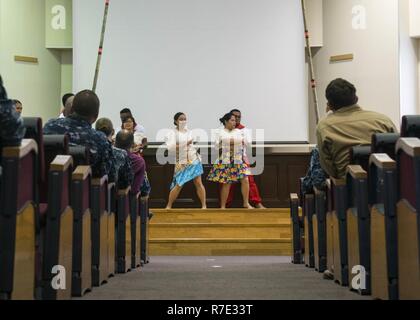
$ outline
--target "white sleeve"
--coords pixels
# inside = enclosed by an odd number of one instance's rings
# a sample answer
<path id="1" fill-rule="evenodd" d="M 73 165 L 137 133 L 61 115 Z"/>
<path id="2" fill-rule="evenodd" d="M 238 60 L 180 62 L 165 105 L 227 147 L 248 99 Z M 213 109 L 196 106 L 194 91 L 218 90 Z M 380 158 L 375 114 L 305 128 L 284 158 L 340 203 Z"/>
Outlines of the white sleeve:
<path id="1" fill-rule="evenodd" d="M 244 145 L 246 146 L 250 146 L 252 143 L 252 139 L 251 130 L 245 128 L 245 129 L 242 130 L 243 136 Z"/>
<path id="2" fill-rule="evenodd" d="M 222 136 L 221 133 L 221 129 L 214 131 L 213 141 L 216 149 L 219 149 L 221 146 L 221 140 Z"/>
<path id="3" fill-rule="evenodd" d="M 175 131 L 173 130 L 171 130 L 167 135 L 165 139 L 165 143 L 168 150 L 171 151 L 176 151 L 176 146 L 177 144 Z"/>

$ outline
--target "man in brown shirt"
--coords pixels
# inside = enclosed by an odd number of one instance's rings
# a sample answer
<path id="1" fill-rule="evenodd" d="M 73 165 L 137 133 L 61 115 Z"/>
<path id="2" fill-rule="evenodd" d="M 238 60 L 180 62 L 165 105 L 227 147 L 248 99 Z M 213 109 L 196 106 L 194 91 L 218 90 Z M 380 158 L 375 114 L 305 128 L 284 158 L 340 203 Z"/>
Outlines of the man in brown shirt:
<path id="1" fill-rule="evenodd" d="M 353 146 L 366 145 L 370 145 L 372 135 L 376 133 L 389 133 L 398 132 L 392 121 L 386 116 L 375 112 L 365 111 L 358 105 L 358 99 L 354 85 L 343 79 L 336 79 L 330 83 L 326 90 L 326 97 L 328 101 L 328 108 L 334 112 L 324 119 L 318 124 L 317 133 L 318 146 L 320 154 L 320 162 L 323 169 L 327 172 L 329 176 L 340 179 L 344 178 L 346 174 L 346 169 L 350 162 L 349 151 Z"/>

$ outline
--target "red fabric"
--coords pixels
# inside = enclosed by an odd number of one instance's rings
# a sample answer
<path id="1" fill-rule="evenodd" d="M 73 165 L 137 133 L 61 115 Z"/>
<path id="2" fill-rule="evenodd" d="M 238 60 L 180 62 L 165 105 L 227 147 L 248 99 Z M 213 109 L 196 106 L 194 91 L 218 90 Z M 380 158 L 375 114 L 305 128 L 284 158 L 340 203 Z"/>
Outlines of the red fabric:
<path id="1" fill-rule="evenodd" d="M 34 188 L 34 171 L 34 162 L 35 154 L 32 152 L 28 154 L 28 155 L 21 159 L 17 160 L 19 164 L 18 175 L 17 179 L 18 179 L 17 209 L 19 212 L 25 204 L 29 201 L 35 201 Z"/>
<path id="2" fill-rule="evenodd" d="M 260 196 L 258 188 L 256 184 L 253 176 L 251 175 L 252 176 L 248 176 L 250 188 L 249 193 L 249 200 L 252 205 L 258 205 L 262 203 L 262 200 Z M 233 201 L 236 184 L 232 184 L 230 190 L 230 191 L 227 202 L 227 207 L 231 206 Z M 246 128 L 245 127 L 245 126 L 241 124 L 238 124 L 236 128 L 241 130 Z"/>
<path id="3" fill-rule="evenodd" d="M 416 198 L 415 181 L 414 166 L 414 162 L 413 158 L 403 152 L 399 156 L 399 164 L 400 168 L 399 173 L 400 197 L 401 199 L 405 199 L 411 206 L 416 207 Z"/>
<path id="4" fill-rule="evenodd" d="M 256 184 L 253 176 L 251 175 L 252 176 L 248 176 L 250 188 L 249 191 L 249 200 L 252 205 L 257 205 L 261 204 L 262 200 L 260 196 L 258 188 Z M 233 201 L 235 189 L 237 184 L 232 184 L 230 190 L 230 191 L 227 202 L 227 207 L 231 206 Z"/>

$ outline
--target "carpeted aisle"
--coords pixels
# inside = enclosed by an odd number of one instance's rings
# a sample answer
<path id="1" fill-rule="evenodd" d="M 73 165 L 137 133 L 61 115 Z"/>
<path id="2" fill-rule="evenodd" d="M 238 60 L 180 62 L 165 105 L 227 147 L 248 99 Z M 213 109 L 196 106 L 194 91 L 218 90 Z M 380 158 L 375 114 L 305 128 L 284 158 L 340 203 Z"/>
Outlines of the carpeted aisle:
<path id="1" fill-rule="evenodd" d="M 151 263 L 144 267 L 124 275 L 118 275 L 107 284 L 99 288 L 94 288 L 92 292 L 86 295 L 83 299 L 108 300 L 134 300 L 267 300 L 317 300 L 321 299 L 340 300 L 370 299 L 368 297 L 362 297 L 338 285 L 331 281 L 323 280 L 322 275 L 302 266 L 291 265 L 289 257 L 151 257 Z"/>

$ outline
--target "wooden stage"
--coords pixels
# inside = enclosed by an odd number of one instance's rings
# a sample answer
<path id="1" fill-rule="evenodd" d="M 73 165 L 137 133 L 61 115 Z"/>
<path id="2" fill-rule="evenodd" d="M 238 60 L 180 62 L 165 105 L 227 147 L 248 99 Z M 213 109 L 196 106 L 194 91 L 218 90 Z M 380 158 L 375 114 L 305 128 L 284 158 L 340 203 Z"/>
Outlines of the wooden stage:
<path id="1" fill-rule="evenodd" d="M 181 209 L 168 211 L 159 209 L 151 209 L 154 215 L 150 223 L 149 243 L 151 256 L 291 256 L 291 234 L 290 209 L 249 210 L 241 209 L 222 210 L 216 209 L 203 210 L 199 209 Z"/>

